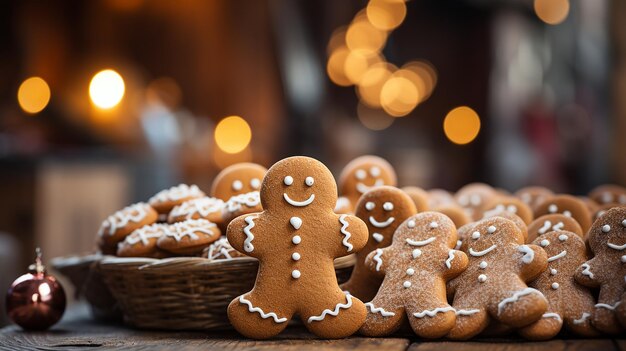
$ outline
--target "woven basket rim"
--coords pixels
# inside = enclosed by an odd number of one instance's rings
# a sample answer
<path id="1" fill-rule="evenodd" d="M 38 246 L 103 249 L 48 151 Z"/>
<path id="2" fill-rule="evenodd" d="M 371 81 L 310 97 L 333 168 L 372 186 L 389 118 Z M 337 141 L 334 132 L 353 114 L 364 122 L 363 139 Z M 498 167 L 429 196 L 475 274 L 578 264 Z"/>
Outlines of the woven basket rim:
<path id="1" fill-rule="evenodd" d="M 88 265 L 98 261 L 101 261 L 104 256 L 99 253 L 89 253 L 91 254 L 75 255 L 71 255 L 52 258 L 49 263 L 51 267 L 57 270 L 75 266 Z"/>

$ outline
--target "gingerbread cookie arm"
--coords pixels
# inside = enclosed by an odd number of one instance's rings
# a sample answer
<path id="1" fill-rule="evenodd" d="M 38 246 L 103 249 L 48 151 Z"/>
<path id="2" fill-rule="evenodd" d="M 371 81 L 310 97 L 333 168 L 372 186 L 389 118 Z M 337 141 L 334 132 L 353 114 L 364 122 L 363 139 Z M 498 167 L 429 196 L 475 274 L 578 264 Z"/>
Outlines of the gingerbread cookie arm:
<path id="1" fill-rule="evenodd" d="M 344 214 L 338 215 L 338 235 L 336 235 L 336 239 L 342 244 L 334 247 L 333 257 L 342 257 L 360 251 L 367 244 L 368 236 L 368 230 L 366 225 L 362 220 L 355 216 Z"/>
<path id="2" fill-rule="evenodd" d="M 580 284 L 591 288 L 595 288 L 599 287 L 601 283 L 597 275 L 597 271 L 593 268 L 597 267 L 596 258 L 594 258 L 580 265 L 576 271 L 575 270 L 574 277 L 575 281 Z"/>
<path id="3" fill-rule="evenodd" d="M 457 276 L 461 273 L 467 268 L 468 264 L 468 257 L 464 252 L 450 249 L 448 255 L 444 263 L 446 268 L 444 272 L 444 276 L 446 279 L 451 279 Z"/>
<path id="4" fill-rule="evenodd" d="M 230 222 L 227 228 L 227 238 L 232 247 L 236 250 L 246 255 L 253 257 L 258 257 L 259 248 L 258 247 L 258 237 L 254 234 L 259 232 L 258 225 L 259 213 L 255 214 L 248 214 L 240 216 Z"/>
<path id="5" fill-rule="evenodd" d="M 518 245 L 518 250 L 522 255 L 520 259 L 521 263 L 520 275 L 526 282 L 536 279 L 547 267 L 547 254 L 542 248 L 536 245 Z"/>
<path id="6" fill-rule="evenodd" d="M 383 249 L 379 248 L 369 253 L 365 260 L 365 267 L 376 276 L 383 277 L 385 276 L 386 270 L 389 264 L 390 253 L 387 248 Z"/>

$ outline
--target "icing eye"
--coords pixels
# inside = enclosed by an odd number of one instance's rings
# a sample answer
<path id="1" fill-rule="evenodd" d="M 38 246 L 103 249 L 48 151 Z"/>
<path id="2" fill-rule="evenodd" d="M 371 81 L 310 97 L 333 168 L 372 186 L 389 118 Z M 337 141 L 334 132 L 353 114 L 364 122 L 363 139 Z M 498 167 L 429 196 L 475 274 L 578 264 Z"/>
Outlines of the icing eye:
<path id="1" fill-rule="evenodd" d="M 611 229 L 612 228 L 608 225 L 603 225 L 601 229 L 603 231 L 601 232 L 608 233 Z"/>
<path id="2" fill-rule="evenodd" d="M 306 177 L 305 182 L 306 185 L 310 187 L 311 186 L 314 184 L 314 178 L 309 176 L 310 177 Z"/>
<path id="3" fill-rule="evenodd" d="M 623 227 L 626 227 L 626 219 L 624 219 L 621 223 Z"/>
<path id="4" fill-rule="evenodd" d="M 546 239 L 545 239 L 541 241 L 540 244 L 541 247 L 545 247 L 549 245 L 551 243 Z"/>
<path id="5" fill-rule="evenodd" d="M 238 191 L 242 189 L 243 187 L 243 185 L 241 181 L 239 180 L 234 180 L 232 184 L 232 189 L 236 191 Z"/>
<path id="6" fill-rule="evenodd" d="M 259 189 L 261 184 L 260 180 L 257 178 L 252 178 L 250 182 L 250 186 L 254 189 Z"/>
<path id="7" fill-rule="evenodd" d="M 514 205 L 510 205 L 507 207 L 507 211 L 515 214 L 516 212 L 517 214 L 517 207 Z"/>
<path id="8" fill-rule="evenodd" d="M 552 205 L 549 205 L 548 210 L 550 213 L 556 213 L 558 211 L 558 207 L 554 204 L 550 204 Z"/>
<path id="9" fill-rule="evenodd" d="M 572 216 L 571 212 L 566 210 L 566 211 L 563 212 L 563 216 L 564 215 L 567 217 L 572 217 Z"/>
<path id="10" fill-rule="evenodd" d="M 286 176 L 284 179 L 284 184 L 288 186 L 292 185 L 293 183 L 293 178 L 290 176 Z"/>
<path id="11" fill-rule="evenodd" d="M 480 232 L 476 231 L 474 233 L 473 231 L 471 238 L 472 236 L 472 239 L 476 240 L 480 238 L 481 235 Z"/>
<path id="12" fill-rule="evenodd" d="M 383 205 L 383 209 L 387 211 L 391 211 L 395 208 L 394 207 L 393 203 L 389 202 L 385 202 Z"/>
<path id="13" fill-rule="evenodd" d="M 468 205 L 469 203 L 467 196 L 461 196 L 458 201 L 459 205 L 460 205 L 464 207 Z"/>
<path id="14" fill-rule="evenodd" d="M 376 177 L 380 176 L 381 172 L 380 168 L 375 166 L 370 169 L 370 173 L 372 177 Z"/>
<path id="15" fill-rule="evenodd" d="M 475 194 L 470 197 L 470 203 L 474 206 L 479 206 L 481 204 L 482 200 L 480 196 L 476 194 Z"/>
<path id="16" fill-rule="evenodd" d="M 489 226 L 487 230 L 488 232 L 488 233 L 492 234 L 496 231 L 496 227 L 492 225 L 493 226 Z"/>
<path id="17" fill-rule="evenodd" d="M 360 180 L 361 180 L 365 179 L 367 175 L 365 171 L 361 169 L 360 169 L 355 172 L 355 177 Z"/>
<path id="18" fill-rule="evenodd" d="M 559 235 L 558 239 L 561 241 L 566 241 L 568 238 L 568 236 L 564 234 L 560 234 L 562 235 Z"/>
<path id="19" fill-rule="evenodd" d="M 501 211 L 506 210 L 505 206 L 503 204 L 499 204 L 494 208 L 498 211 Z"/>
<path id="20" fill-rule="evenodd" d="M 416 224 L 414 220 L 410 220 L 407 224 L 407 225 L 409 228 L 413 228 L 417 225 Z"/>
<path id="21" fill-rule="evenodd" d="M 429 227 L 432 229 L 434 229 L 438 227 L 438 223 L 433 221 L 433 223 L 432 221 L 429 225 Z"/>
<path id="22" fill-rule="evenodd" d="M 365 204 L 365 208 L 369 211 L 373 210 L 375 207 L 375 206 L 374 202 L 368 202 Z"/>

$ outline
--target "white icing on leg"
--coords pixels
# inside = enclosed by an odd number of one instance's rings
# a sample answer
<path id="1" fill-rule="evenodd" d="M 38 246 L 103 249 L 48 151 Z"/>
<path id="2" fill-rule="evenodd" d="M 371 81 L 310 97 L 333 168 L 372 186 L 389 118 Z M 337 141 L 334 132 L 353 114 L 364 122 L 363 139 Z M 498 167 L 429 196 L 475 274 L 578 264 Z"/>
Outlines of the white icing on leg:
<path id="1" fill-rule="evenodd" d="M 324 320 L 326 315 L 338 316 L 340 309 L 347 309 L 351 307 L 352 305 L 352 300 L 351 296 L 348 292 L 344 292 L 346 297 L 347 302 L 345 304 L 343 303 L 339 303 L 335 306 L 334 310 L 326 309 L 318 316 L 312 316 L 308 318 L 308 323 L 310 323 L 314 321 L 320 321 Z"/>
<path id="2" fill-rule="evenodd" d="M 478 309 L 466 309 L 468 310 L 462 309 L 458 309 L 456 310 L 455 311 L 455 315 L 459 316 L 469 316 L 480 312 L 480 310 Z"/>
<path id="3" fill-rule="evenodd" d="M 582 318 L 573 320 L 573 324 L 579 325 L 585 323 L 587 319 L 591 316 L 591 314 L 586 312 L 583 312 L 581 317 Z"/>
<path id="4" fill-rule="evenodd" d="M 456 312 L 454 308 L 450 306 L 446 306 L 448 307 L 438 307 L 434 309 L 430 310 L 424 310 L 421 312 L 413 313 L 414 317 L 418 318 L 422 318 L 425 316 L 434 317 L 437 313 L 441 313 L 445 312 L 454 311 Z"/>
<path id="5" fill-rule="evenodd" d="M 342 228 L 340 230 L 343 235 L 344 235 L 344 239 L 342 240 L 342 244 L 346 247 L 348 252 L 352 251 L 353 247 L 353 245 L 348 241 L 351 236 L 351 233 L 346 230 L 348 228 L 349 224 L 347 220 L 346 219 L 347 215 L 343 214 L 339 218 L 340 223 L 342 224 Z"/>
<path id="6" fill-rule="evenodd" d="M 255 312 L 259 313 L 262 318 L 264 319 L 271 318 L 277 323 L 283 323 L 287 321 L 287 318 L 283 317 L 284 318 L 278 318 L 277 314 L 273 312 L 267 313 L 265 313 L 262 309 L 258 307 L 254 307 L 250 301 L 246 299 L 245 299 L 243 295 L 241 295 L 239 299 L 239 303 L 248 305 L 248 309 L 251 313 Z"/>
<path id="7" fill-rule="evenodd" d="M 512 303 L 518 301 L 520 297 L 531 294 L 532 293 L 536 293 L 542 296 L 544 295 L 539 291 L 535 289 L 531 288 L 526 288 L 524 289 L 516 292 L 510 297 L 504 299 L 499 303 L 498 304 L 498 314 L 499 316 L 502 310 L 507 304 Z"/>
<path id="8" fill-rule="evenodd" d="M 369 308 L 370 308 L 371 313 L 378 313 L 382 315 L 384 317 L 388 317 L 393 316 L 396 314 L 394 312 L 390 312 L 380 307 L 375 307 L 372 302 L 368 302 L 364 305 Z"/>
<path id="9" fill-rule="evenodd" d="M 542 318 L 552 318 L 556 319 L 560 322 L 562 322 L 561 316 L 559 314 L 555 313 L 544 313 L 542 316 Z"/>

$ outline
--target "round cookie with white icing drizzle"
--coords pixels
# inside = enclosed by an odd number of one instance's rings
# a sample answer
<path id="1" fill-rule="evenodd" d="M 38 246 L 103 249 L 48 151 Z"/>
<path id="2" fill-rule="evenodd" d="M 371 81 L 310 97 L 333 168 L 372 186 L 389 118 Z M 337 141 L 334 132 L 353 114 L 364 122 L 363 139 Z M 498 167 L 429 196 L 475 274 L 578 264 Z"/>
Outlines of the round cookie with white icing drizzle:
<path id="1" fill-rule="evenodd" d="M 626 286 L 626 208 L 616 207 L 608 210 L 594 222 L 586 237 L 594 257 L 580 266 L 574 276 L 577 282 L 586 286 L 600 289 L 597 303 L 592 318 L 592 325 L 601 332 L 611 334 L 618 334 L 625 330 L 618 322 L 615 310 L 621 303 L 621 299 Z"/>
<path id="2" fill-rule="evenodd" d="M 159 192 L 150 198 L 148 202 L 159 214 L 164 215 L 166 220 L 169 213 L 174 207 L 183 203 L 184 202 L 189 200 L 206 196 L 204 192 L 195 185 L 179 184 L 178 186 L 174 186 L 168 189 L 165 189 Z"/>
<path id="3" fill-rule="evenodd" d="M 560 230 L 546 233 L 535 239 L 533 244 L 540 246 L 545 250 L 548 256 L 548 267 L 538 278 L 528 285 L 542 292 L 548 301 L 548 309 L 538 321 L 519 330 L 520 334 L 530 340 L 545 340 L 550 339 L 557 335 L 563 326 L 568 330 L 582 336 L 589 337 L 597 336 L 598 332 L 593 328 L 590 317 L 594 311 L 595 299 L 588 288 L 579 284 L 574 281 L 574 271 L 587 260 L 586 247 L 584 242 L 580 235 L 569 231 Z"/>
<path id="4" fill-rule="evenodd" d="M 543 248 L 533 245 L 525 245 L 523 233 L 513 221 L 500 217 L 493 217 L 476 222 L 463 247 L 469 258 L 468 268 L 459 276 L 448 283 L 448 290 L 456 315 L 456 324 L 447 337 L 457 340 L 465 340 L 481 333 L 492 320 L 514 327 L 526 326 L 540 319 L 547 309 L 547 299 L 537 290 L 526 285 L 542 273 L 547 265 L 547 257 Z"/>
<path id="5" fill-rule="evenodd" d="M 217 175 L 213 181 L 211 189 L 211 196 L 227 202 L 231 197 L 252 192 L 259 191 L 263 177 L 267 171 L 266 167 L 253 163 L 238 163 L 225 168 Z"/>
<path id="6" fill-rule="evenodd" d="M 466 267 L 468 260 L 464 253 L 453 249 L 457 242 L 455 225 L 449 218 L 442 214 L 434 212 L 424 212 L 408 218 L 395 232 L 391 246 L 376 250 L 368 255 L 366 262 L 371 272 L 385 277 L 381 287 L 373 300 L 365 304 L 368 308 L 368 316 L 360 332 L 368 336 L 380 336 L 389 335 L 401 327 L 403 321 L 407 318 L 412 329 L 420 338 L 438 338 L 444 336 L 454 327 L 456 318 L 454 309 L 447 303 L 445 282 L 459 275 Z"/>
<path id="7" fill-rule="evenodd" d="M 366 315 L 366 308 L 359 299 L 341 290 L 338 285 L 333 262 L 335 258 L 359 252 L 367 242 L 367 225 L 356 216 L 333 213 L 337 198 L 337 186 L 331 173 L 320 161 L 307 157 L 299 156 L 284 159 L 273 165 L 268 171 L 262 182 L 260 194 L 263 211 L 256 214 L 247 214 L 236 218 L 228 225 L 227 238 L 235 250 L 259 259 L 259 269 L 253 290 L 233 300 L 228 307 L 228 317 L 235 329 L 246 337 L 261 339 L 273 337 L 286 328 L 290 319 L 297 313 L 309 331 L 323 338 L 341 338 L 353 334 L 362 324 Z"/>
<path id="8" fill-rule="evenodd" d="M 261 202 L 260 191 L 254 191 L 248 193 L 236 195 L 232 197 L 227 201 L 226 201 L 222 207 L 221 222 L 218 223 L 221 228 L 225 230 L 225 229 L 232 219 L 245 214 L 256 213 L 262 211 L 263 208 Z"/>
<path id="9" fill-rule="evenodd" d="M 528 242 L 532 242 L 537 238 L 551 231 L 568 231 L 576 234 L 583 238 L 583 231 L 579 223 L 571 217 L 566 216 L 562 214 L 547 214 L 549 215 L 544 215 L 534 220 L 528 227 Z"/>
<path id="10" fill-rule="evenodd" d="M 225 203 L 221 199 L 209 197 L 201 197 L 203 198 L 192 199 L 174 207 L 168 215 L 168 223 L 174 223 L 192 219 L 205 219 L 214 223 L 221 223 L 223 218 L 222 213 Z"/>
<path id="11" fill-rule="evenodd" d="M 170 231 L 169 225 L 160 223 L 156 223 L 151 225 L 147 225 L 135 230 L 122 241 L 118 245 L 117 256 L 124 257 L 149 257 L 158 258 L 164 256 L 157 246 L 157 240 Z"/>
<path id="12" fill-rule="evenodd" d="M 338 213 L 352 213 L 361 195 L 376 187 L 384 185 L 397 186 L 397 179 L 395 171 L 391 164 L 381 157 L 369 155 L 365 155 L 354 159 L 345 166 L 340 174 L 338 182 L 339 186 L 339 191 L 343 202 L 342 206 L 337 206 Z"/>
<path id="13" fill-rule="evenodd" d="M 588 231 L 592 222 L 592 217 L 587 207 L 583 201 L 574 196 L 564 194 L 560 194 L 546 198 L 543 202 L 539 204 L 535 210 L 535 217 L 538 218 L 547 214 L 562 214 L 566 216 L 571 217 L 579 223 L 584 233 Z"/>
<path id="14" fill-rule="evenodd" d="M 125 239 L 125 237 L 135 230 L 147 225 L 155 223 L 158 217 L 158 213 L 149 205 L 145 203 L 136 203 L 116 212 L 103 221 L 98 232 L 98 244 L 102 252 L 106 254 L 116 254 L 118 243 Z"/>
<path id="15" fill-rule="evenodd" d="M 165 232 L 163 236 L 158 240 L 157 244 L 160 249 L 177 254 L 184 255 L 193 255 L 201 253 L 205 247 L 207 247 L 219 238 L 221 234 L 220 230 L 215 224 L 203 219 L 188 220 L 170 225 L 169 231 Z"/>
<path id="16" fill-rule="evenodd" d="M 344 290 L 348 291 L 353 295 L 364 301 L 370 301 L 376 294 L 382 282 L 382 277 L 371 272 L 365 267 L 365 259 L 369 253 L 377 249 L 389 246 L 396 230 L 404 220 L 417 212 L 415 205 L 409 196 L 400 189 L 389 186 L 382 186 L 364 193 L 357 204 L 355 215 L 366 223 L 369 233 L 368 244 L 356 254 L 357 260 L 349 280 L 340 287 Z"/>

